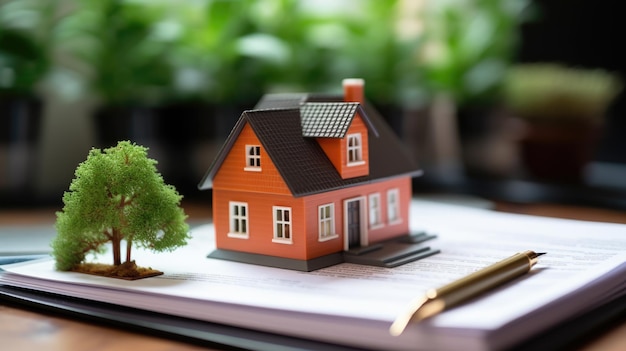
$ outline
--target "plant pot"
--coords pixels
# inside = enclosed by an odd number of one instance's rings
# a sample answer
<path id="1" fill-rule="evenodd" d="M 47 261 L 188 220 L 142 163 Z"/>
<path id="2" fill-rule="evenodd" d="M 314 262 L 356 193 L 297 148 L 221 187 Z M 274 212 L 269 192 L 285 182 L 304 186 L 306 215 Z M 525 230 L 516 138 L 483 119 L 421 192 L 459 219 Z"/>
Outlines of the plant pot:
<path id="1" fill-rule="evenodd" d="M 522 160 L 526 170 L 531 177 L 541 181 L 565 183 L 582 183 L 585 168 L 590 161 L 596 148 L 602 129 L 601 125 L 588 122 L 580 122 L 564 123 L 531 121 L 527 125 L 527 132 L 521 143 Z"/>
<path id="2" fill-rule="evenodd" d="M 39 145 L 42 115 L 42 105 L 41 100 L 31 97 L 0 96 L 0 199 L 2 203 L 17 204 L 32 204 L 36 196 L 36 178 L 38 174 L 37 170 L 39 158 Z"/>
<path id="3" fill-rule="evenodd" d="M 462 108 L 457 112 L 459 137 L 462 153 L 465 175 L 472 178 L 485 179 L 508 179 L 519 174 L 521 161 L 519 155 L 519 140 L 523 136 L 524 126 L 518 119 L 514 117 L 505 109 L 496 105 L 486 105 Z"/>

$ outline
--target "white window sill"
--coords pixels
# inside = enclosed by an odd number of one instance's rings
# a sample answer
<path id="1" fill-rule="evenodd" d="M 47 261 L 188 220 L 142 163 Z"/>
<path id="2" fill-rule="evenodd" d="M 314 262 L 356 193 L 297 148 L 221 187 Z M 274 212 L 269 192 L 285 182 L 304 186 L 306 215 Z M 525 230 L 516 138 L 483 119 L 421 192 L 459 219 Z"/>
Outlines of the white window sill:
<path id="1" fill-rule="evenodd" d="M 261 172 L 262 170 L 262 168 L 260 167 L 244 167 L 244 171 Z"/>
<path id="2" fill-rule="evenodd" d="M 227 232 L 227 237 L 231 238 L 244 239 L 248 239 L 249 237 L 249 235 L 247 234 L 239 233 L 229 232 L 228 234 Z"/>
<path id="3" fill-rule="evenodd" d="M 387 224 L 390 225 L 396 225 L 401 224 L 403 223 L 402 219 L 396 219 L 391 221 Z"/>
<path id="4" fill-rule="evenodd" d="M 359 166 L 364 165 L 366 163 L 363 159 L 362 161 L 348 162 L 347 165 L 348 167 Z"/>
<path id="5" fill-rule="evenodd" d="M 378 224 L 374 224 L 369 227 L 370 230 L 375 230 L 380 229 L 385 227 L 385 224 L 383 223 L 376 223 Z"/>
<path id="6" fill-rule="evenodd" d="M 339 238 L 339 235 L 337 234 L 326 236 L 317 238 L 319 242 L 323 242 Z"/>
<path id="7" fill-rule="evenodd" d="M 292 240 L 291 239 L 287 239 L 273 238 L 272 241 L 273 243 L 284 244 L 292 244 Z"/>

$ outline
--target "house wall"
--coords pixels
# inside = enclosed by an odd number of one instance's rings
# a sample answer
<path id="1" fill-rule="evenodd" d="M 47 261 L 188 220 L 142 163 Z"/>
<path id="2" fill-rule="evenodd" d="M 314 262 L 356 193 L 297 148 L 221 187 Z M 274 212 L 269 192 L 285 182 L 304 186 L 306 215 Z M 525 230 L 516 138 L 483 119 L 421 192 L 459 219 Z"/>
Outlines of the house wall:
<path id="1" fill-rule="evenodd" d="M 412 187 L 411 178 L 407 176 L 386 181 L 381 184 L 372 184 L 370 188 L 365 189 L 368 195 L 377 191 L 381 193 L 382 219 L 382 226 L 374 228 L 368 226 L 369 243 L 371 244 L 409 233 L 409 228 L 410 220 L 409 213 L 412 194 Z M 387 191 L 393 189 L 398 189 L 399 201 L 399 221 L 391 221 L 388 217 L 388 208 Z"/>
<path id="2" fill-rule="evenodd" d="M 252 193 L 240 191 L 213 189 L 213 206 L 214 222 L 216 233 L 216 244 L 217 248 L 296 259 L 306 259 L 306 234 L 304 216 L 304 201 L 289 195 L 258 193 Z M 230 228 L 229 201 L 243 202 L 248 205 L 248 238 L 232 237 L 228 235 Z M 292 211 L 291 243 L 274 242 L 273 206 L 279 206 L 290 207 Z"/>
<path id="3" fill-rule="evenodd" d="M 213 195 L 214 222 L 216 230 L 216 244 L 217 248 L 304 260 L 344 251 L 344 200 L 362 196 L 365 197 L 365 205 L 363 209 L 367 224 L 368 243 L 370 244 L 408 233 L 409 225 L 409 206 L 411 194 L 411 184 L 409 176 L 393 179 L 301 198 L 295 198 L 290 195 L 259 193 L 221 189 L 214 189 Z M 229 201 L 243 202 L 248 204 L 248 238 L 229 237 Z M 292 242 L 288 244 L 274 242 L 273 206 L 283 206 L 292 208 Z M 329 239 L 319 240 L 319 206 L 334 203 L 334 225 L 336 236 Z M 380 193 L 382 226 L 374 228 L 369 227 L 369 217 L 368 196 L 373 193 Z M 387 191 L 391 189 L 398 189 L 400 209 L 400 220 L 392 223 L 388 220 L 387 209 Z"/>
<path id="4" fill-rule="evenodd" d="M 261 171 L 244 171 L 246 165 L 246 145 L 261 145 L 259 140 L 248 123 L 246 123 L 237 139 L 233 145 L 221 166 L 213 181 L 213 189 L 227 189 L 251 192 L 255 192 L 290 195 L 290 191 L 276 168 L 267 154 L 265 149 L 261 146 Z"/>
<path id="5" fill-rule="evenodd" d="M 306 210 L 306 229 L 309 234 L 307 238 L 307 257 L 312 258 L 344 250 L 344 200 L 352 199 L 361 196 L 365 197 L 365 205 L 363 209 L 366 221 L 368 245 L 409 233 L 409 207 L 412 194 L 410 177 L 399 177 L 394 179 L 338 190 L 322 194 L 313 195 L 306 198 L 304 206 Z M 321 243 L 318 239 L 318 206 L 333 202 L 335 213 L 335 227 L 338 237 Z M 380 193 L 381 207 L 381 225 L 374 227 L 369 226 L 369 196 L 373 193 Z M 399 199 L 399 220 L 391 222 L 388 217 L 387 206 L 387 192 L 392 189 L 398 189 Z"/>
<path id="6" fill-rule="evenodd" d="M 347 166 L 347 138 L 318 138 L 316 139 L 331 161 L 343 179 L 351 178 L 361 176 L 365 176 L 369 174 L 369 152 L 368 131 L 366 126 L 361 117 L 357 114 L 349 127 L 346 135 L 354 133 L 360 133 L 362 137 L 362 152 L 364 164 L 357 166 Z"/>

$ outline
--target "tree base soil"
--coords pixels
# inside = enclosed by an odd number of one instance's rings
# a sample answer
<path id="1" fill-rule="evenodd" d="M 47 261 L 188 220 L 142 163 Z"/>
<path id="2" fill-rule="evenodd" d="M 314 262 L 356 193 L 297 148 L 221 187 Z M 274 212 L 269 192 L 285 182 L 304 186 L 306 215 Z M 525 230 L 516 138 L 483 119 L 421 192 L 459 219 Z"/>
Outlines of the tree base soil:
<path id="1" fill-rule="evenodd" d="M 135 280 L 157 276 L 163 274 L 163 272 L 150 268 L 138 267 L 135 263 L 135 261 L 128 261 L 118 265 L 114 265 L 95 263 L 83 263 L 76 266 L 72 271 L 82 273 L 113 278 L 128 280 Z"/>

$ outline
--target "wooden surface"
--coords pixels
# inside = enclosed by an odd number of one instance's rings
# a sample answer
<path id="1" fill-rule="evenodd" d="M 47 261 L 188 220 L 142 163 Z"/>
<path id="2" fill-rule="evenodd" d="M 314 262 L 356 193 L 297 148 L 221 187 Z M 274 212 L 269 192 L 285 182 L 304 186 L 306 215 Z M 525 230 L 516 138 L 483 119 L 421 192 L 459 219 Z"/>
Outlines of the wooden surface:
<path id="1" fill-rule="evenodd" d="M 48 350 L 52 351 L 95 350 L 101 351 L 118 350 L 164 351 L 174 350 L 199 350 L 204 348 L 182 342 L 125 331 L 96 324 L 86 323 L 44 313 L 27 310 L 0 302 L 0 348 L 4 350 Z M 621 223 L 626 223 L 626 212 L 544 204 L 526 205 L 498 203 L 496 209 L 508 212 L 587 220 Z M 601 331 L 598 335 L 592 337 L 588 343 L 578 346 L 576 351 L 626 351 L 626 322 Z M 13 224 L 53 224 L 55 208 L 39 210 L 6 210 L 0 211 L 0 225 Z M 183 205 L 190 221 L 201 221 L 210 219 L 210 207 L 201 203 L 188 203 Z"/>
<path id="2" fill-rule="evenodd" d="M 184 343 L 115 329 L 34 312 L 0 304 L 0 331 L 1 349 L 6 350 L 33 350 L 62 351 L 85 350 L 112 351 L 117 350 L 166 351 L 187 351 L 200 350 L 204 348 Z"/>

